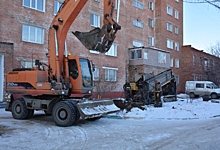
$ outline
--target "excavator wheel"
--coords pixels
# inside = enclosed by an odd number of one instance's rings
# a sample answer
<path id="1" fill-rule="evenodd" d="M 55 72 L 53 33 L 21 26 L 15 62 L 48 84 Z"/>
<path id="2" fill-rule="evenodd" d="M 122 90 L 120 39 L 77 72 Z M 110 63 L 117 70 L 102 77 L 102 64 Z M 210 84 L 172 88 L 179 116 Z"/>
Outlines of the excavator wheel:
<path id="1" fill-rule="evenodd" d="M 76 110 L 76 120 L 77 122 L 80 118 L 80 114 L 77 107 L 75 102 L 71 101 L 67 101 L 72 105 L 73 105 L 73 106 Z"/>
<path id="2" fill-rule="evenodd" d="M 34 109 L 28 109 L 28 114 L 26 118 L 27 119 L 29 119 L 33 117 L 34 113 Z"/>
<path id="3" fill-rule="evenodd" d="M 25 101 L 21 98 L 14 100 L 12 104 L 12 110 L 11 108 L 13 118 L 18 119 L 26 119 L 28 117 L 29 111 L 26 106 L 25 103 Z"/>
<path id="4" fill-rule="evenodd" d="M 76 120 L 76 110 L 74 106 L 67 101 L 59 101 L 61 102 L 57 102 L 54 106 L 52 112 L 52 117 L 56 125 L 63 127 L 65 127 L 70 126 L 74 124 Z"/>

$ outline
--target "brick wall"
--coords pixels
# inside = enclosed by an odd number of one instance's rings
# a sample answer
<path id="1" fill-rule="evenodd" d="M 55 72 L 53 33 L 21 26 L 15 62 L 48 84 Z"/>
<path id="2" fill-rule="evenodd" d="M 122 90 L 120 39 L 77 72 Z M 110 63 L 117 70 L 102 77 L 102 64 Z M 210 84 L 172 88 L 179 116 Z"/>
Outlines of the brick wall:
<path id="1" fill-rule="evenodd" d="M 121 31 L 116 35 L 115 44 L 118 44 L 117 57 L 105 56 L 105 54 L 99 54 L 99 55 L 90 53 L 78 40 L 70 31 L 88 31 L 93 29 L 90 25 L 90 12 L 94 12 L 101 15 L 101 21 L 103 18 L 103 1 L 97 2 L 93 0 L 88 0 L 86 4 L 72 25 L 67 35 L 67 47 L 69 52 L 73 55 L 79 55 L 91 59 L 96 66 L 100 68 L 100 73 L 104 73 L 103 66 L 106 67 L 118 68 L 116 85 L 114 91 L 122 91 L 122 87 L 119 85 L 123 85 L 128 78 L 128 69 L 129 61 L 128 48 L 133 47 L 132 42 L 134 40 L 142 41 L 145 46 L 148 46 L 148 36 L 152 36 L 155 37 L 155 47 L 165 50 L 169 50 L 173 58 L 181 55 L 182 35 L 182 0 L 178 4 L 173 0 L 152 0 L 155 4 L 154 11 L 148 9 L 148 1 L 144 0 L 139 1 L 144 5 L 144 9 L 140 9 L 133 6 L 133 0 L 121 0 L 119 18 L 119 23 L 122 27 Z M 0 17 L 1 21 L 0 26 L 0 42 L 6 42 L 13 43 L 14 47 L 14 67 L 20 67 L 22 60 L 30 61 L 31 59 L 32 53 L 37 53 L 42 60 L 47 61 L 45 54 L 48 50 L 48 33 L 51 22 L 54 16 L 53 14 L 54 0 L 46 0 L 46 5 L 45 12 L 42 12 L 22 6 L 22 0 L 11 1 L 5 0 L 0 0 Z M 36 44 L 22 41 L 22 24 L 26 24 L 44 28 L 44 44 Z M 166 3 L 168 3 L 179 10 L 179 21 L 166 15 Z M 170 50 L 166 48 L 166 38 L 168 37 L 179 42 L 180 46 L 180 51 Z M 179 36 L 175 35 L 166 31 L 166 19 L 179 26 Z M 138 20 L 144 23 L 144 28 L 140 28 L 133 26 L 132 21 L 133 19 Z M 155 28 L 148 28 L 148 18 L 153 18 L 155 22 Z M 175 74 L 179 75 L 179 69 L 173 68 Z M 114 10 L 114 14 L 116 14 L 118 10 Z M 102 20 L 101 25 L 102 27 Z"/>
<path id="2" fill-rule="evenodd" d="M 180 82 L 181 88 L 180 92 L 185 92 L 185 85 L 186 81 L 201 80 L 209 81 L 213 81 L 216 85 L 220 86 L 220 63 L 220 58 L 217 57 L 204 52 L 204 51 L 193 48 L 191 45 L 185 45 L 187 46 L 183 46 L 183 53 L 181 61 L 181 68 L 182 72 L 181 77 L 182 80 Z M 210 62 L 208 66 L 204 65 L 206 60 Z M 193 59 L 193 56 L 195 56 L 196 60 L 194 65 Z M 200 61 L 201 58 L 201 63 Z M 213 64 L 214 62 L 214 66 Z"/>

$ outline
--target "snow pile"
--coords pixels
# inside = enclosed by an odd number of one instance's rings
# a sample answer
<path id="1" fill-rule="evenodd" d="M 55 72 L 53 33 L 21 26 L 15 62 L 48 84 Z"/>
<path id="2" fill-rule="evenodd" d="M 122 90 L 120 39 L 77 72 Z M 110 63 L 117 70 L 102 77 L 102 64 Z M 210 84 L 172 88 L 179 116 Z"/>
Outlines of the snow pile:
<path id="1" fill-rule="evenodd" d="M 115 115 L 119 116 L 126 119 L 126 118 L 141 119 L 148 119 L 146 120 L 153 119 L 173 119 L 178 120 L 199 119 L 205 119 L 209 118 L 220 117 L 220 103 L 216 103 L 210 102 L 213 100 L 207 101 L 203 101 L 203 99 L 202 98 L 192 99 L 194 100 L 189 99 L 187 95 L 183 94 L 181 94 L 177 96 L 177 101 L 173 102 L 163 102 L 163 106 L 162 107 L 158 107 L 156 108 L 152 105 L 145 106 L 146 110 L 143 111 L 137 108 L 132 108 L 130 112 L 126 113 L 126 111 L 121 111 Z"/>

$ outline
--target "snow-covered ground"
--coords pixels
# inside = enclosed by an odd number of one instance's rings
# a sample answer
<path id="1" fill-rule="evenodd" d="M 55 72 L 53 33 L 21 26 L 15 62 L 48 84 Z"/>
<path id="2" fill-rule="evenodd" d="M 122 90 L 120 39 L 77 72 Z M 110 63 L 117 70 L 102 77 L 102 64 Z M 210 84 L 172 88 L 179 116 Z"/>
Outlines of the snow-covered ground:
<path id="1" fill-rule="evenodd" d="M 132 108 L 131 112 L 125 113 L 125 111 L 123 112 L 118 113 L 118 115 L 123 117 L 126 118 L 135 118 L 151 120 L 154 119 L 173 119 L 177 120 L 196 119 L 204 119 L 216 117 L 220 116 L 220 105 L 219 100 L 216 100 L 217 103 L 210 102 L 213 100 L 205 101 L 202 100 L 204 99 L 200 98 L 199 98 L 191 100 L 187 95 L 183 94 L 179 94 L 177 97 L 177 101 L 173 102 L 164 102 L 162 107 L 155 108 L 153 105 L 146 106 L 146 110 L 144 111 L 141 110 L 137 108 Z"/>
<path id="2" fill-rule="evenodd" d="M 169 102 L 163 103 L 163 107 L 160 108 L 156 108 L 152 106 L 146 106 L 146 110 L 143 111 L 137 108 L 133 108 L 130 112 L 126 113 L 125 111 L 109 115 L 93 122 L 85 120 L 81 120 L 73 126 L 69 127 L 61 127 L 55 126 L 51 116 L 46 116 L 43 112 L 39 111 L 36 112 L 34 117 L 29 120 L 14 120 L 10 112 L 5 112 L 4 109 L 0 109 L 0 149 L 8 150 L 15 149 L 23 149 L 27 150 L 31 149 L 36 150 L 40 149 L 63 150 L 144 150 L 149 150 L 160 149 L 165 150 L 169 149 L 180 150 L 187 149 L 200 150 L 220 150 L 220 103 L 214 103 L 210 101 L 203 101 L 202 98 L 195 99 L 191 102 L 184 94 L 180 94 L 176 102 Z"/>

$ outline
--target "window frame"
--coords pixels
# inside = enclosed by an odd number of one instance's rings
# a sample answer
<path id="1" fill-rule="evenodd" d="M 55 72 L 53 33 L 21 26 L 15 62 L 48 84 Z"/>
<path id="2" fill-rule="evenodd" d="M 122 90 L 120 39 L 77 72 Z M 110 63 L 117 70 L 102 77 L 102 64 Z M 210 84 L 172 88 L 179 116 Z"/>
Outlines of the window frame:
<path id="1" fill-rule="evenodd" d="M 154 19 L 150 18 L 148 18 L 148 25 L 150 28 L 154 28 Z"/>
<path id="2" fill-rule="evenodd" d="M 173 27 L 172 23 L 168 22 L 167 23 L 167 30 L 171 32 L 173 31 L 173 29 L 172 31 Z"/>
<path id="3" fill-rule="evenodd" d="M 162 52 L 158 52 L 158 63 L 161 64 L 166 64 L 166 56 L 167 58 L 166 53 Z"/>
<path id="4" fill-rule="evenodd" d="M 174 13 L 174 17 L 177 19 L 179 19 L 179 11 L 175 9 Z"/>
<path id="5" fill-rule="evenodd" d="M 26 24 L 22 24 L 22 41 L 24 42 L 28 42 L 38 44 L 44 44 L 44 28 L 34 26 Z M 41 42 L 38 42 L 39 39 L 37 39 L 38 37 L 38 29 L 42 30 L 41 31 L 41 39 L 40 37 Z M 24 30 L 25 26 L 28 27 L 28 31 L 24 32 L 26 31 Z M 34 28 L 34 33 L 33 33 L 34 35 L 31 35 L 31 30 L 33 30 Z M 34 40 L 32 40 L 30 39 L 34 36 Z M 23 35 L 26 34 L 28 35 Z M 25 37 L 26 36 L 28 37 Z"/>
<path id="6" fill-rule="evenodd" d="M 175 60 L 175 68 L 179 68 L 179 59 L 177 57 Z"/>
<path id="7" fill-rule="evenodd" d="M 99 14 L 94 12 L 90 12 L 90 26 L 95 27 L 95 28 L 98 27 L 100 28 L 100 15 Z M 93 18 L 96 17 L 98 18 Z M 97 20 L 96 21 L 96 19 L 97 19 Z"/>
<path id="8" fill-rule="evenodd" d="M 178 42 L 174 42 L 174 49 L 177 51 L 179 51 L 179 43 Z"/>
<path id="9" fill-rule="evenodd" d="M 95 67 L 95 69 L 93 73 L 93 81 L 99 81 L 100 79 L 100 69 L 97 67 Z"/>
<path id="10" fill-rule="evenodd" d="M 36 10 L 41 12 L 45 12 L 45 4 L 46 6 L 45 0 L 42 0 L 42 10 L 37 8 L 38 6 L 38 4 L 37 4 L 39 0 L 35 0 L 35 4 L 33 5 L 35 5 L 33 8 L 32 4 L 33 6 L 32 1 L 33 0 L 22 0 L 22 6 L 28 8 Z M 27 5 L 25 5 L 25 1 L 29 1 L 29 6 Z"/>
<path id="11" fill-rule="evenodd" d="M 56 15 L 62 5 L 62 2 L 55 0 L 54 3 L 54 15 Z M 56 14 L 55 11 L 55 3 L 57 3 Z"/>
<path id="12" fill-rule="evenodd" d="M 179 34 L 179 27 L 178 26 L 174 26 L 174 32 L 175 34 Z"/>
<path id="13" fill-rule="evenodd" d="M 133 25 L 140 28 L 143 28 L 144 24 L 142 22 L 135 19 L 133 19 L 132 22 Z"/>
<path id="14" fill-rule="evenodd" d="M 130 58 L 131 60 L 142 59 L 142 49 L 135 49 L 137 50 L 132 50 L 130 51 L 131 55 L 130 54 L 131 57 Z"/>
<path id="15" fill-rule="evenodd" d="M 117 74 L 118 68 L 102 67 L 105 71 L 105 81 L 108 82 L 117 82 Z M 110 77 L 109 76 L 110 72 L 108 71 L 114 71 L 114 77 L 113 78 L 115 79 L 111 80 L 109 79 Z"/>
<path id="16" fill-rule="evenodd" d="M 135 7 L 143 10 L 144 8 L 144 4 L 136 0 L 133 0 L 133 6 Z"/>
<path id="17" fill-rule="evenodd" d="M 106 56 L 110 56 L 117 57 L 117 52 L 118 44 L 115 44 L 113 43 L 110 48 L 108 52 L 105 53 Z"/>
<path id="18" fill-rule="evenodd" d="M 152 47 L 154 46 L 154 37 L 153 36 L 149 36 L 148 39 L 148 45 Z"/>
<path id="19" fill-rule="evenodd" d="M 173 49 L 173 40 L 169 39 L 167 39 L 167 48 L 172 49 Z M 169 45 L 169 43 L 170 43 L 170 44 Z"/>
<path id="20" fill-rule="evenodd" d="M 170 58 L 170 67 L 173 67 L 174 65 L 174 59 L 172 58 Z"/>
<path id="21" fill-rule="evenodd" d="M 149 1 L 148 4 L 148 9 L 150 10 L 154 10 L 154 3 L 151 1 Z"/>
<path id="22" fill-rule="evenodd" d="M 167 14 L 172 16 L 173 14 L 173 7 L 169 5 L 167 5 Z"/>

